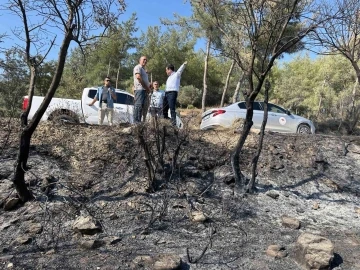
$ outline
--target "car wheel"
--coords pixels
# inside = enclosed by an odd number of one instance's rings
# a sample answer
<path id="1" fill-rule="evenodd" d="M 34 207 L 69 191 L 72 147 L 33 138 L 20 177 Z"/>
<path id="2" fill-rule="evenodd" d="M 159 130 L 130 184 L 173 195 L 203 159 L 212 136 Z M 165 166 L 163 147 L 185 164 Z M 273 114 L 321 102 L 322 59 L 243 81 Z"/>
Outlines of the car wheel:
<path id="1" fill-rule="evenodd" d="M 305 124 L 300 124 L 297 130 L 297 133 L 302 134 L 311 134 L 311 129 L 309 125 Z"/>
<path id="2" fill-rule="evenodd" d="M 51 120 L 57 123 L 70 123 L 74 124 L 78 122 L 74 119 L 74 118 L 70 116 L 65 114 L 60 114 L 62 115 L 58 115 L 56 116 Z"/>

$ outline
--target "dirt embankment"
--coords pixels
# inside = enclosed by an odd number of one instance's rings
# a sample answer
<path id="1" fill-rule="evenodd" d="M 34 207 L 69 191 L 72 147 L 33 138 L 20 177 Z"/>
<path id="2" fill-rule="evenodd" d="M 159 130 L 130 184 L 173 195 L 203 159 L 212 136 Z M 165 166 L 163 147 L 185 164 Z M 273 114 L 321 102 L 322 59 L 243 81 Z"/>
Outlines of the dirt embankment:
<path id="1" fill-rule="evenodd" d="M 340 137 L 321 135 L 302 136 L 296 135 L 266 134 L 263 151 L 259 163 L 256 194 L 242 197 L 234 190 L 229 157 L 239 135 L 228 131 L 203 132 L 196 130 L 175 132 L 169 128 L 165 134 L 164 167 L 155 171 L 157 192 L 147 193 L 148 177 L 143 152 L 133 128 L 129 126 L 107 127 L 41 124 L 33 138 L 26 180 L 37 199 L 8 211 L 0 210 L 0 268 L 33 269 L 147 269 L 146 260 L 165 254 L 172 254 L 181 258 L 181 269 L 302 269 L 294 260 L 295 241 L 303 231 L 327 237 L 335 246 L 335 258 L 332 264 L 333 269 L 360 269 L 359 257 L 360 253 L 360 137 Z M 10 180 L 17 151 L 18 138 L 16 125 L 10 126 L 3 120 L 0 130 L 1 163 L 0 168 L 0 201 L 15 194 Z M 258 134 L 251 134 L 241 157 L 241 169 L 248 176 L 252 155 L 256 149 Z M 92 217 L 96 222 L 96 233 L 90 236 L 74 228 L 74 222 L 80 217 Z M 151 152 L 157 161 L 157 138 L 153 131 L 147 129 L 144 134 Z M 274 244 L 283 247 L 288 255 L 283 258 L 275 259 L 265 253 L 268 246 Z M 281 225 L 283 215 L 297 219 L 301 224 L 300 229 L 291 229 Z M 139 262 L 139 256 L 143 256 L 144 262 Z M 195 262 L 207 246 L 205 253 Z"/>

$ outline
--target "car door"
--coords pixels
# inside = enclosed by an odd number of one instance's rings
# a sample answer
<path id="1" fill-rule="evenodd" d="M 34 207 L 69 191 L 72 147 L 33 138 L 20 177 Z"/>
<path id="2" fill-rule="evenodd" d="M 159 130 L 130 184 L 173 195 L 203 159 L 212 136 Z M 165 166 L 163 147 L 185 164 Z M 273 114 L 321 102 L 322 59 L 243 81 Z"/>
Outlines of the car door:
<path id="1" fill-rule="evenodd" d="M 288 115 L 286 110 L 276 105 L 269 103 L 268 104 L 268 121 L 267 128 L 272 131 L 281 132 L 290 132 L 290 124 L 292 120 L 292 119 L 291 115 Z"/>
<path id="2" fill-rule="evenodd" d="M 134 97 L 128 93 L 124 92 L 118 92 L 117 90 L 116 95 L 116 100 L 114 103 L 114 123 L 133 123 L 133 111 Z"/>
<path id="3" fill-rule="evenodd" d="M 89 124 L 97 124 L 98 122 L 98 118 L 99 104 L 97 101 L 94 105 L 90 106 L 86 105 L 88 104 L 92 101 L 96 94 L 97 90 L 98 89 L 89 89 L 86 96 L 83 95 L 82 105 L 83 109 L 84 121 Z M 107 119 L 105 119 L 104 122 L 107 121 Z"/>
<path id="4" fill-rule="evenodd" d="M 253 104 L 253 128 L 260 129 L 262 124 L 263 118 L 263 110 L 259 102 L 254 101 Z"/>

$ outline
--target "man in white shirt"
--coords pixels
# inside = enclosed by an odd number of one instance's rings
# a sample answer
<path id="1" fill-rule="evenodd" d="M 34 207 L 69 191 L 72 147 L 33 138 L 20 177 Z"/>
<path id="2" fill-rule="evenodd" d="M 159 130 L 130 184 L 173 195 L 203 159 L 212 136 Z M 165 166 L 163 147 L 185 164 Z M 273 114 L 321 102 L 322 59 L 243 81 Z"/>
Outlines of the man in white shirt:
<path id="1" fill-rule="evenodd" d="M 134 122 L 137 123 L 141 122 L 141 119 L 143 112 L 145 101 L 147 97 L 147 93 L 150 93 L 150 84 L 148 78 L 148 76 L 145 70 L 145 67 L 147 63 L 147 57 L 145 56 L 141 56 L 139 60 L 139 64 L 135 66 L 133 71 L 134 79 L 134 93 L 135 97 L 134 102 Z"/>
<path id="2" fill-rule="evenodd" d="M 166 67 L 166 73 L 168 76 L 168 78 L 166 82 L 166 86 L 163 112 L 164 118 L 169 118 L 168 115 L 168 111 L 170 107 L 171 121 L 172 125 L 176 126 L 176 103 L 178 94 L 180 87 L 180 83 L 181 75 L 187 63 L 187 61 L 185 61 L 175 73 L 175 70 L 174 65 L 170 64 L 169 63 Z"/>

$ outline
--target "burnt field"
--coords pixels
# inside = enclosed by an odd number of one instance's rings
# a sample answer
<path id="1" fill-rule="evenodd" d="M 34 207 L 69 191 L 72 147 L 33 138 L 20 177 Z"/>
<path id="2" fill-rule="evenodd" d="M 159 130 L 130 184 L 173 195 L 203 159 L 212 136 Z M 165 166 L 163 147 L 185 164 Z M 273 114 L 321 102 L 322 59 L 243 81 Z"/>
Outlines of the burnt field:
<path id="1" fill-rule="evenodd" d="M 253 194 L 244 196 L 235 188 L 229 157 L 239 135 L 229 131 L 214 131 L 204 132 L 194 129 L 185 129 L 177 132 L 170 128 L 161 133 L 165 146 L 162 156 L 163 167 L 157 165 L 159 133 L 146 126 L 142 132 L 155 162 L 155 191 L 149 192 L 149 176 L 142 147 L 136 130 L 128 125 L 109 127 L 78 125 L 57 125 L 50 123 L 41 124 L 33 137 L 26 177 L 26 181 L 35 196 L 33 201 L 22 204 L 18 202 L 10 209 L 4 209 L 7 201 L 17 198 L 11 180 L 17 152 L 19 128 L 16 123 L 2 120 L 0 124 L 0 201 L 2 205 L 0 212 L 0 268 L 27 269 L 171 269 L 171 265 L 184 269 L 302 269 L 295 259 L 296 241 L 301 234 L 306 232 L 325 237 L 333 243 L 335 256 L 330 268 L 337 269 L 360 269 L 359 259 L 360 249 L 360 140 L 358 136 L 300 135 L 265 134 L 263 151 L 258 164 L 257 191 Z M 241 167 L 245 175 L 250 176 L 250 163 L 257 146 L 258 133 L 251 133 L 241 156 Z M 266 252 L 270 245 L 278 245 L 285 255 L 274 258 Z M 283 216 L 294 218 L 300 223 L 299 228 L 284 227 Z M 81 219 L 88 219 L 87 228 L 80 226 Z M 163 262 L 169 268 L 160 268 Z"/>

